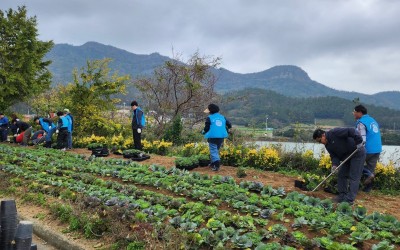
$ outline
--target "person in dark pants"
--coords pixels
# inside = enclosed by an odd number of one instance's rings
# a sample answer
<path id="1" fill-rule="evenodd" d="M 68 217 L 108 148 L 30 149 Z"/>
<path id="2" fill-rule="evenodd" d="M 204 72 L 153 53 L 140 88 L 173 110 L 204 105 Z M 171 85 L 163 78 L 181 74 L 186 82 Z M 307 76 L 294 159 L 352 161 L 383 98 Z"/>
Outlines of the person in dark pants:
<path id="1" fill-rule="evenodd" d="M 214 104 L 209 104 L 207 109 L 204 112 L 211 114 L 206 118 L 205 125 L 204 129 L 203 129 L 202 133 L 207 140 L 209 145 L 210 154 L 211 162 L 210 166 L 213 171 L 218 171 L 220 167 L 220 161 L 219 150 L 225 140 L 223 139 L 228 137 L 228 131 L 232 126 L 230 122 L 222 115 L 219 112 L 219 107 Z"/>
<path id="2" fill-rule="evenodd" d="M 44 137 L 45 131 L 43 130 L 39 130 L 35 132 L 34 133 L 30 139 L 33 145 L 37 145 L 45 141 L 45 135 Z"/>
<path id="3" fill-rule="evenodd" d="M 131 122 L 133 134 L 134 149 L 135 149 L 142 150 L 141 137 L 142 130 L 145 124 L 144 117 L 144 113 L 140 108 L 138 105 L 137 101 L 133 101 L 131 102 L 132 116 L 132 122 Z"/>
<path id="4" fill-rule="evenodd" d="M 0 142 L 8 141 L 7 140 L 8 134 L 9 122 L 8 118 L 3 114 L 5 113 L 0 113 Z"/>
<path id="5" fill-rule="evenodd" d="M 56 133 L 58 134 L 57 139 L 57 148 L 62 150 L 65 151 L 68 145 L 68 135 L 69 119 L 67 118 L 65 113 L 61 111 L 57 112 L 57 114 L 59 118 L 57 125 L 57 128 Z"/>
<path id="6" fill-rule="evenodd" d="M 370 192 L 373 186 L 373 180 L 375 177 L 375 169 L 381 153 L 382 151 L 382 144 L 380 131 L 379 124 L 372 117 L 367 114 L 367 109 L 362 105 L 357 105 L 354 109 L 353 114 L 356 121 L 356 128 L 359 132 L 363 139 L 365 143 L 366 155 L 366 159 L 363 174 L 366 177 L 364 181 L 364 187 L 362 190 L 365 192 Z"/>
<path id="7" fill-rule="evenodd" d="M 66 117 L 69 119 L 68 136 L 68 147 L 66 148 L 71 149 L 72 149 L 72 135 L 74 127 L 73 128 L 74 122 L 74 118 L 70 112 L 69 109 L 64 109 L 64 113 L 66 113 Z"/>
<path id="8" fill-rule="evenodd" d="M 324 144 L 326 149 L 330 155 L 332 163 L 332 171 L 336 171 L 336 168 L 341 164 L 339 163 L 347 158 L 356 150 L 358 151 L 346 162 L 342 165 L 338 171 L 338 196 L 336 199 L 337 202 L 347 202 L 353 205 L 358 191 L 366 154 L 362 137 L 355 128 L 335 128 L 326 132 L 321 129 L 316 129 L 313 134 L 313 139 L 320 143 Z"/>
<path id="9" fill-rule="evenodd" d="M 42 129 L 43 130 L 44 130 L 46 134 L 45 137 L 45 147 L 50 148 L 52 143 L 52 136 L 56 130 L 56 126 L 53 122 L 53 121 L 47 118 L 38 117 L 34 117 L 34 122 L 40 125 Z"/>
<path id="10" fill-rule="evenodd" d="M 24 132 L 24 134 L 22 142 L 19 144 L 22 146 L 28 146 L 28 143 L 31 137 L 32 130 L 32 126 L 29 124 L 25 122 L 17 120 L 13 120 L 12 123 L 16 128 L 16 134 L 14 134 L 14 137 L 16 137 L 18 133 Z"/>

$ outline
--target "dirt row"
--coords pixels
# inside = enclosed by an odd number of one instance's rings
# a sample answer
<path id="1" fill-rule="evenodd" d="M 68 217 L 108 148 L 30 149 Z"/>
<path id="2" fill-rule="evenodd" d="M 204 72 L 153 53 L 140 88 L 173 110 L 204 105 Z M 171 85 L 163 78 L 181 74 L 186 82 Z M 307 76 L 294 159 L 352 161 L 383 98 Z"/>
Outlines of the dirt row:
<path id="1" fill-rule="evenodd" d="M 289 177 L 279 173 L 250 169 L 246 170 L 247 176 L 244 178 L 236 178 L 237 168 L 229 166 L 222 166 L 219 172 L 212 171 L 207 167 L 197 168 L 192 170 L 203 174 L 214 175 L 232 176 L 238 183 L 244 180 L 261 182 L 265 185 L 270 185 L 275 188 L 280 187 L 284 187 L 287 192 L 294 191 L 300 192 L 323 199 L 328 198 L 333 198 L 335 195 L 321 191 L 312 192 L 308 191 L 303 191 L 294 187 L 294 181 L 297 177 Z M 100 249 L 105 247 L 105 243 L 100 240 L 88 240 L 75 233 L 65 233 L 66 225 L 54 220 L 46 209 L 26 204 L 18 203 L 18 213 L 27 219 L 35 222 L 49 228 L 58 234 L 62 235 L 81 249 Z M 400 220 L 400 200 L 398 196 L 383 195 L 378 192 L 364 193 L 360 191 L 357 197 L 355 204 L 364 206 L 368 209 L 368 213 L 375 211 L 391 214 Z M 140 162 L 140 164 L 148 164 L 146 165 L 156 164 L 164 166 L 168 168 L 173 167 L 175 158 L 171 157 L 155 155 L 151 155 L 150 159 Z M 91 156 L 91 151 L 84 149 L 73 149 L 68 152 L 87 156 Z M 107 158 L 124 158 L 120 155 L 110 154 Z M 58 249 L 47 246 L 49 250 Z M 1 197 L 3 199 L 8 197 Z"/>
<path id="2" fill-rule="evenodd" d="M 261 182 L 265 185 L 270 185 L 275 188 L 280 187 L 285 187 L 286 192 L 295 191 L 301 192 L 309 195 L 323 199 L 328 198 L 334 198 L 334 195 L 323 191 L 322 189 L 314 192 L 308 191 L 303 191 L 294 187 L 294 181 L 297 177 L 289 177 L 279 173 L 268 171 L 264 171 L 253 169 L 246 170 L 247 177 L 241 178 L 236 177 L 237 168 L 229 166 L 222 166 L 220 171 L 216 172 L 207 167 L 197 168 L 190 171 L 195 171 L 203 174 L 216 175 L 231 176 L 236 179 L 238 183 L 243 180 Z M 384 195 L 375 191 L 369 193 L 365 193 L 360 190 L 355 201 L 355 206 L 360 205 L 365 206 L 369 214 L 375 211 L 383 213 L 388 213 L 400 220 L 400 197 L 396 196 Z M 155 155 L 151 155 L 150 159 L 140 162 L 140 164 L 156 164 L 164 166 L 168 168 L 173 167 L 175 158 L 173 157 Z M 74 149 L 69 152 L 90 156 L 92 151 L 85 149 Z M 120 155 L 110 154 L 107 158 L 124 158 Z"/>

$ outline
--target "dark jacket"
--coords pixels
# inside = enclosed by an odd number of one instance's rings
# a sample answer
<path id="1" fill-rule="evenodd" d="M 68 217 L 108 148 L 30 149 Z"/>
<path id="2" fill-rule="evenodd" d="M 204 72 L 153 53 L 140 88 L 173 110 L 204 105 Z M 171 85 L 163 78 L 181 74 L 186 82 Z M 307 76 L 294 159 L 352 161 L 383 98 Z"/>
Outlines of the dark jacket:
<path id="1" fill-rule="evenodd" d="M 137 108 L 133 111 L 132 120 L 132 129 L 136 129 L 141 128 L 143 127 L 141 123 L 139 122 L 142 121 L 142 117 L 144 114 L 142 110 L 139 107 Z"/>
<path id="2" fill-rule="evenodd" d="M 355 128 L 335 128 L 325 133 L 326 135 L 327 143 L 325 147 L 330 155 L 333 165 L 337 166 L 341 163 L 339 162 L 344 160 L 352 153 L 356 150 L 358 144 L 363 142 L 362 138 Z"/>
<path id="3" fill-rule="evenodd" d="M 21 121 L 16 121 L 15 126 L 19 129 L 18 132 L 22 132 L 26 130 L 31 127 L 31 125 L 25 122 Z"/>

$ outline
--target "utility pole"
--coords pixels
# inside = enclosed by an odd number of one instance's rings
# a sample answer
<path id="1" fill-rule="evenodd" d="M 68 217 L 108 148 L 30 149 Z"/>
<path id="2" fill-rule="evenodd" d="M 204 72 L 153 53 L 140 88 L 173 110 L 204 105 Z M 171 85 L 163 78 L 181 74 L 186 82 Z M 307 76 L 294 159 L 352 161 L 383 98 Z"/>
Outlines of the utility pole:
<path id="1" fill-rule="evenodd" d="M 266 132 L 268 129 L 268 115 L 266 115 Z"/>

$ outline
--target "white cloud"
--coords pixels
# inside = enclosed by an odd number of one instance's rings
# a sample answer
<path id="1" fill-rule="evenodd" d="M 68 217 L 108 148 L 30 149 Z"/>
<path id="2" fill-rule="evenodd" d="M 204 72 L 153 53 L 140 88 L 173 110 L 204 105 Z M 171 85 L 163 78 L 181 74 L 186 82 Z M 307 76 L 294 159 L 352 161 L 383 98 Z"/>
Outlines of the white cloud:
<path id="1" fill-rule="evenodd" d="M 172 49 L 187 56 L 199 50 L 200 54 L 222 56 L 222 66 L 232 71 L 240 73 L 249 73 L 265 70 L 276 65 L 290 64 L 300 66 L 315 80 L 335 89 L 371 93 L 388 90 L 400 90 L 398 64 L 400 60 L 400 35 L 398 31 L 400 20 L 397 16 L 400 11 L 400 2 L 395 0 L 271 0 L 267 1 L 259 0 L 222 0 L 213 2 L 200 0 L 173 0 L 169 1 L 159 0 L 116 0 L 112 1 L 104 0 L 1 0 L 0 5 L 1 10 L 23 5 L 27 5 L 28 15 L 37 15 L 40 38 L 44 40 L 53 40 L 57 43 L 65 43 L 80 45 L 88 41 L 95 41 L 130 51 L 139 54 L 149 54 L 155 52 L 168 56 L 172 56 Z"/>

